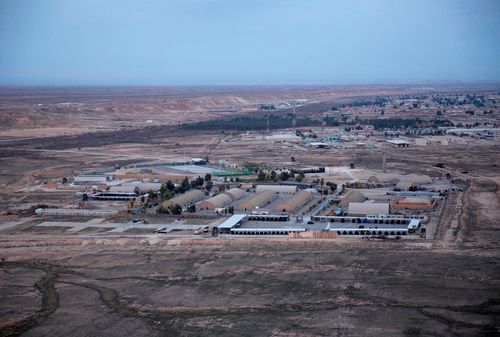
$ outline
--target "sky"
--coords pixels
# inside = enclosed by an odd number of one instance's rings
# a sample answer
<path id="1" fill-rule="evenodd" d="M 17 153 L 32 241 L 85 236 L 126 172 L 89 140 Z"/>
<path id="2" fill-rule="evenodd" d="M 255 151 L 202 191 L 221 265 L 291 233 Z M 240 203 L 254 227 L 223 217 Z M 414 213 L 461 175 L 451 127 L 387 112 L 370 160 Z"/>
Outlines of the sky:
<path id="1" fill-rule="evenodd" d="M 0 0 L 0 85 L 209 85 L 360 84 L 459 81 L 500 81 L 500 0 L 162 0 Z"/>

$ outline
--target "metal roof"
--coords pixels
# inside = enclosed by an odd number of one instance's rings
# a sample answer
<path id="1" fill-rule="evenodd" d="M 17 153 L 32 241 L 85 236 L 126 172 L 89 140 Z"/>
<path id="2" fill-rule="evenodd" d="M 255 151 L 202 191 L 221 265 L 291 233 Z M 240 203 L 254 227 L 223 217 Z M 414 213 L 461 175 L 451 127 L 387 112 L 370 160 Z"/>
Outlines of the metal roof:
<path id="1" fill-rule="evenodd" d="M 232 228 L 238 223 L 246 217 L 246 214 L 235 214 L 233 215 L 217 227 L 220 229 L 230 229 Z"/>
<path id="2" fill-rule="evenodd" d="M 265 191 L 271 191 L 277 193 L 287 193 L 291 194 L 297 192 L 297 186 L 289 185 L 257 185 L 256 187 L 256 191 L 257 193 Z"/>
<path id="3" fill-rule="evenodd" d="M 365 231 L 376 232 L 380 231 L 383 232 L 394 232 L 392 231 L 408 232 L 408 228 L 396 227 L 392 227 L 394 228 L 330 228 L 330 231 L 333 232 L 343 231 L 350 232 L 360 232 L 362 231 L 367 232 Z"/>
<path id="4" fill-rule="evenodd" d="M 277 194 L 271 191 L 265 191 L 257 193 L 253 198 L 244 201 L 236 207 L 236 209 L 245 211 L 250 210 L 256 207 L 261 207 L 278 198 Z"/>
<path id="5" fill-rule="evenodd" d="M 418 228 L 420 225 L 420 220 L 416 219 L 412 219 L 409 223 L 407 227 L 409 229 Z"/>
<path id="6" fill-rule="evenodd" d="M 312 196 L 310 192 L 306 191 L 301 191 L 296 193 L 290 198 L 284 202 L 280 203 L 274 207 L 275 211 L 281 212 L 285 212 L 294 211 L 307 204 L 312 198 Z"/>
<path id="7" fill-rule="evenodd" d="M 379 215 L 385 215 L 389 214 L 389 203 L 385 203 L 365 202 L 362 203 L 358 202 L 350 202 L 348 208 L 348 214 L 361 214 L 366 215 L 364 214 Z"/>
<path id="8" fill-rule="evenodd" d="M 234 228 L 230 230 L 232 231 L 230 232 L 286 232 L 304 232 L 307 230 L 304 228 Z"/>

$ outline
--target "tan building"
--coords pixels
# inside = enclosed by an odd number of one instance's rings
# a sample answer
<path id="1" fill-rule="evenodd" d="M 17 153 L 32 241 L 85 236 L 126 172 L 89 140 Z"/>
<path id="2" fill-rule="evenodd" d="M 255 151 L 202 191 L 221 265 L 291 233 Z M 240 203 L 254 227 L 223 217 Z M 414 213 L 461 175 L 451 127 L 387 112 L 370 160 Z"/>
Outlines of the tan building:
<path id="1" fill-rule="evenodd" d="M 401 196 L 394 205 L 395 208 L 400 209 L 433 209 L 437 204 L 436 198 L 430 197 L 419 197 L 413 196 L 411 197 Z"/>
<path id="2" fill-rule="evenodd" d="M 297 192 L 297 186 L 289 185 L 257 185 L 256 187 L 256 191 L 257 193 L 265 191 L 271 191 L 275 193 L 286 194 L 293 194 Z"/>
<path id="3" fill-rule="evenodd" d="M 278 204 L 274 209 L 275 211 L 280 212 L 293 212 L 299 209 L 305 205 L 311 200 L 312 200 L 312 196 L 310 192 L 306 191 L 301 191 L 296 193 L 296 194 L 286 201 Z"/>
<path id="4" fill-rule="evenodd" d="M 351 215 L 361 216 L 370 215 L 389 215 L 389 203 L 385 203 L 363 202 L 350 202 L 348 208 L 348 214 Z"/>
<path id="5" fill-rule="evenodd" d="M 198 207 L 202 210 L 213 210 L 217 208 L 222 208 L 227 206 L 233 202 L 240 199 L 246 195 L 246 192 L 238 188 L 233 188 L 222 194 L 219 194 L 200 203 Z"/>
<path id="6" fill-rule="evenodd" d="M 389 184 L 395 184 L 400 181 L 400 176 L 396 174 L 383 173 L 381 174 L 373 175 L 368 178 L 368 182 L 374 183 Z"/>
<path id="7" fill-rule="evenodd" d="M 199 209 L 204 210 L 213 210 L 217 208 L 221 208 L 226 206 L 230 204 L 232 200 L 230 196 L 224 193 L 225 194 L 219 194 L 200 203 L 198 207 Z"/>
<path id="8" fill-rule="evenodd" d="M 241 211 L 249 211 L 255 208 L 256 207 L 261 207 L 266 205 L 278 198 L 278 196 L 275 192 L 269 191 L 262 191 L 264 192 L 257 193 L 254 197 L 250 199 L 245 201 L 236 207 L 236 210 Z"/>
<path id="9" fill-rule="evenodd" d="M 238 200 L 242 198 L 246 195 L 246 192 L 243 190 L 239 188 L 232 188 L 224 193 L 230 197 L 231 197 L 232 201 Z"/>
<path id="10" fill-rule="evenodd" d="M 347 208 L 350 202 L 362 202 L 366 200 L 366 198 L 364 194 L 356 190 L 351 190 L 345 195 L 339 203 L 339 206 L 343 208 Z"/>
<path id="11" fill-rule="evenodd" d="M 177 204 L 184 208 L 201 200 L 205 197 L 205 193 L 203 191 L 199 190 L 192 190 L 185 193 L 168 200 L 167 200 L 161 203 L 162 207 L 167 208 L 173 205 Z"/>

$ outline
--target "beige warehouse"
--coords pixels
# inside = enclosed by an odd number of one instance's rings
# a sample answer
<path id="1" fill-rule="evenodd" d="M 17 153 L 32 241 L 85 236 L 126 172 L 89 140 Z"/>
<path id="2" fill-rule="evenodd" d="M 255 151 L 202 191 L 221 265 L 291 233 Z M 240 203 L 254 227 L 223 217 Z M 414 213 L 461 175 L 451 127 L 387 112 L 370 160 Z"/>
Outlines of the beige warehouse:
<path id="1" fill-rule="evenodd" d="M 216 208 L 220 208 L 224 207 L 228 205 L 233 201 L 231 197 L 229 195 L 225 194 L 219 194 L 215 196 L 204 201 L 199 204 L 198 208 L 204 210 L 213 210 Z"/>
<path id="2" fill-rule="evenodd" d="M 297 186 L 281 185 L 257 185 L 256 187 L 256 191 L 257 193 L 265 191 L 271 191 L 275 193 L 289 194 L 293 194 L 297 192 Z"/>
<path id="3" fill-rule="evenodd" d="M 357 215 L 361 216 L 368 215 L 388 215 L 390 207 L 389 203 L 385 203 L 363 202 L 364 203 L 358 202 L 350 202 L 348 208 L 348 215 Z"/>
<path id="4" fill-rule="evenodd" d="M 177 204 L 184 208 L 185 207 L 193 203 L 195 203 L 203 199 L 205 196 L 204 192 L 200 190 L 192 190 L 183 194 L 168 200 L 164 201 L 161 205 L 165 208 L 167 208 L 173 205 Z"/>
<path id="5" fill-rule="evenodd" d="M 356 190 L 352 190 L 347 193 L 342 199 L 339 203 L 339 206 L 343 208 L 347 208 L 350 202 L 362 202 L 366 200 L 366 198 L 364 194 Z"/>
<path id="6" fill-rule="evenodd" d="M 205 210 L 212 210 L 216 208 L 220 208 L 224 207 L 228 205 L 232 202 L 240 199 L 246 195 L 246 192 L 238 188 L 232 188 L 224 193 L 215 196 L 207 200 L 200 203 L 199 208 Z"/>
<path id="7" fill-rule="evenodd" d="M 266 205 L 277 198 L 278 198 L 278 196 L 275 192 L 269 191 L 264 191 L 259 193 L 254 197 L 240 204 L 236 209 L 240 211 L 247 211 L 251 210 L 256 207 L 261 207 Z"/>
<path id="8" fill-rule="evenodd" d="M 282 212 L 291 212 L 295 211 L 299 209 L 308 203 L 312 198 L 312 196 L 310 192 L 306 191 L 302 191 L 298 192 L 292 197 L 286 201 L 278 204 L 275 208 L 275 211 Z"/>
<path id="9" fill-rule="evenodd" d="M 246 192 L 243 190 L 239 188 L 232 188 L 225 192 L 233 201 L 238 200 L 242 198 L 246 195 Z"/>

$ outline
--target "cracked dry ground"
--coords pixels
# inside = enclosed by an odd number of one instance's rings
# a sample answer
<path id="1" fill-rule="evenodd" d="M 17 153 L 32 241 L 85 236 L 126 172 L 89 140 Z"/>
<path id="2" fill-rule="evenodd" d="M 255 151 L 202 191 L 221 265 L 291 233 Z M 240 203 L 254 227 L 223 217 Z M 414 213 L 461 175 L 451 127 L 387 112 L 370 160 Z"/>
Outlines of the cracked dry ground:
<path id="1" fill-rule="evenodd" d="M 498 258 L 487 254 L 468 254 L 430 249 L 409 249 L 398 243 L 370 244 L 365 248 L 355 243 L 347 247 L 326 242 L 264 242 L 248 244 L 227 243 L 198 246 L 186 244 L 156 248 L 129 245 L 125 247 L 105 246 L 34 247 L 13 250 L 9 260 L 1 263 L 2 335 L 47 336 L 298 336 L 447 335 L 495 335 L 498 331 L 496 320 L 500 311 Z M 27 254 L 37 257 L 31 261 L 24 260 Z"/>

